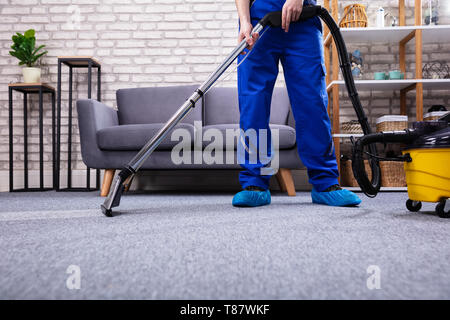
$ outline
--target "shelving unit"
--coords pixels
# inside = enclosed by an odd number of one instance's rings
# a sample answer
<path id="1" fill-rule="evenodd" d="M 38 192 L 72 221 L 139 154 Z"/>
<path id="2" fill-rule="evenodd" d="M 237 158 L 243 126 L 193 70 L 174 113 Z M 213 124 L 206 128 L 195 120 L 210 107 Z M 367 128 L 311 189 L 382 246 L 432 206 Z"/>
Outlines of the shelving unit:
<path id="1" fill-rule="evenodd" d="M 369 38 L 371 43 L 399 43 L 413 32 L 417 30 L 422 30 L 423 36 L 423 43 L 432 43 L 448 41 L 449 39 L 448 34 L 450 31 L 450 25 L 434 25 L 432 26 L 403 26 L 379 28 L 375 27 L 359 28 L 340 28 L 341 32 L 346 44 L 353 43 L 365 43 Z M 324 43 L 327 44 L 332 40 L 329 33 L 325 38 Z"/>
<path id="2" fill-rule="evenodd" d="M 362 134 L 344 134 L 336 133 L 332 135 L 334 136 L 332 137 L 339 138 L 348 138 L 355 137 L 353 138 L 361 137 L 364 135 Z"/>
<path id="3" fill-rule="evenodd" d="M 415 65 L 420 67 L 416 68 L 414 79 L 396 80 L 356 80 L 355 83 L 358 90 L 363 91 L 400 91 L 400 114 L 407 115 L 407 103 L 406 94 L 414 89 L 416 93 L 416 119 L 419 121 L 423 120 L 423 90 L 450 90 L 450 79 L 423 79 L 422 74 L 423 59 L 422 54 L 423 43 L 448 43 L 450 39 L 450 25 L 422 26 L 422 9 L 421 0 L 415 0 L 414 10 L 415 20 L 415 26 L 406 26 L 405 5 L 405 0 L 398 0 L 399 6 L 399 27 L 369 28 L 342 28 L 341 32 L 346 43 L 386 43 L 390 44 L 397 43 L 399 47 L 399 64 L 401 72 L 406 75 L 406 45 L 411 41 L 415 41 Z M 332 123 L 332 130 L 338 164 L 340 169 L 340 139 L 359 136 L 354 134 L 340 134 L 339 94 L 341 90 L 345 89 L 345 82 L 339 79 L 339 61 L 336 48 L 329 30 L 325 27 L 324 36 L 324 53 L 327 72 L 326 80 L 328 93 L 330 102 L 328 108 Z M 324 0 L 324 7 L 330 11 L 334 19 L 338 22 L 338 0 Z"/>
<path id="4" fill-rule="evenodd" d="M 73 69 L 78 68 L 88 68 L 88 87 L 87 98 L 91 100 L 92 92 L 92 69 L 97 69 L 97 101 L 101 101 L 101 65 L 99 61 L 92 57 L 88 56 L 60 56 L 58 59 L 58 81 L 57 90 L 58 94 L 57 99 L 57 149 L 56 166 L 57 170 L 56 175 L 56 191 L 88 191 L 99 190 L 100 186 L 100 170 L 96 168 L 95 188 L 92 188 L 90 179 L 91 173 L 91 169 L 87 167 L 86 170 L 86 187 L 72 187 L 72 135 L 73 101 L 72 97 L 73 83 Z M 62 74 L 62 65 L 69 67 L 69 80 L 68 115 L 68 135 L 67 170 L 67 187 L 62 189 L 60 180 L 61 164 L 61 130 L 62 124 L 61 124 Z"/>
<path id="5" fill-rule="evenodd" d="M 45 191 L 52 190 L 56 187 L 55 170 L 55 165 L 56 161 L 55 156 L 56 152 L 55 147 L 56 143 L 55 138 L 56 135 L 55 130 L 56 126 L 55 115 L 55 89 L 47 83 L 14 83 L 8 85 L 9 97 L 9 188 L 10 192 L 19 191 L 23 192 L 38 191 Z M 39 116 L 38 120 L 39 124 L 39 187 L 29 188 L 28 165 L 28 111 L 29 96 L 33 94 L 38 95 L 39 99 Z M 14 189 L 14 145 L 13 104 L 13 91 L 19 92 L 23 94 L 23 144 L 24 166 L 23 170 L 24 178 L 24 186 L 20 189 Z M 43 107 L 44 103 L 44 94 L 50 94 L 51 98 L 51 105 L 52 157 L 52 162 L 53 176 L 52 187 L 45 187 L 44 180 L 44 111 Z"/>
<path id="6" fill-rule="evenodd" d="M 450 79 L 408 79 L 406 80 L 355 80 L 355 84 L 358 90 L 386 91 L 389 90 L 395 91 L 398 90 L 405 90 L 419 83 L 422 84 L 424 90 L 445 90 L 450 88 Z M 338 85 L 341 90 L 345 90 L 345 82 L 342 80 L 331 81 L 327 87 L 327 91 L 331 91 L 334 86 Z"/>

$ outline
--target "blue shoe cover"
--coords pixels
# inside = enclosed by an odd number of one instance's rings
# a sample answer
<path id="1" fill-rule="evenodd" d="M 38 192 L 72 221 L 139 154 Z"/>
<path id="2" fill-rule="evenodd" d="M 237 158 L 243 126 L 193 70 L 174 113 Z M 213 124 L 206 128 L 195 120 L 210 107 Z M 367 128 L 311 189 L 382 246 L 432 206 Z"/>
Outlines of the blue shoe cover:
<path id="1" fill-rule="evenodd" d="M 314 189 L 311 191 L 312 202 L 318 204 L 322 204 L 332 206 L 355 206 L 361 203 L 360 198 L 354 193 L 350 191 L 345 189 L 332 191 L 328 192 L 319 192 Z"/>
<path id="2" fill-rule="evenodd" d="M 255 191 L 243 190 L 234 196 L 232 201 L 232 205 L 238 207 L 254 207 L 267 205 L 271 203 L 271 195 L 269 190 L 261 191 Z"/>

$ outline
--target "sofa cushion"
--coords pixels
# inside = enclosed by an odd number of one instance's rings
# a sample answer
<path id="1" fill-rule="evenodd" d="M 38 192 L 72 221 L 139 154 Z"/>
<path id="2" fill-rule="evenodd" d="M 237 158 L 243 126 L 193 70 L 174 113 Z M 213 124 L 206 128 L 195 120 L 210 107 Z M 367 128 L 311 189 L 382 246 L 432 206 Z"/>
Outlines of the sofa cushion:
<path id="1" fill-rule="evenodd" d="M 99 130 L 97 133 L 98 146 L 103 150 L 116 151 L 121 151 L 140 150 L 158 131 L 165 123 L 156 123 L 154 124 L 146 124 L 124 125 L 109 127 Z M 156 150 L 171 150 L 173 146 L 179 143 L 179 141 L 171 141 L 171 132 L 161 143 Z M 174 127 L 174 131 L 179 128 L 185 129 L 189 131 L 191 139 L 191 143 L 193 143 L 194 131 L 193 125 L 185 123 L 181 123 Z"/>
<path id="2" fill-rule="evenodd" d="M 207 125 L 239 123 L 239 116 L 238 93 L 236 88 L 230 88 L 218 87 L 210 90 L 205 96 L 204 124 Z M 270 123 L 286 125 L 290 109 L 290 104 L 286 88 L 276 87 L 274 90 L 272 97 L 271 112 Z"/>
<path id="3" fill-rule="evenodd" d="M 279 130 L 279 148 L 280 150 L 293 148 L 296 144 L 296 136 L 295 129 L 291 127 L 286 125 L 270 124 L 270 130 L 277 129 Z M 237 140 L 235 137 L 233 141 L 227 141 L 226 136 L 226 130 L 229 129 L 238 130 L 240 125 L 234 124 L 217 124 L 215 125 L 203 126 L 203 134 L 205 137 L 205 131 L 209 129 L 216 129 L 220 131 L 222 135 L 223 139 L 223 145 L 225 151 L 226 145 L 232 143 L 234 146 L 234 150 L 238 149 L 237 148 Z M 203 141 L 203 147 L 208 145 L 213 141 Z M 213 132 L 210 133 L 213 135 Z"/>
<path id="4" fill-rule="evenodd" d="M 186 86 L 155 87 L 143 88 L 119 89 L 116 94 L 117 98 L 119 124 L 123 125 L 136 124 L 161 123 L 166 122 L 191 95 L 197 89 L 198 85 L 190 85 Z M 196 120 L 201 121 L 202 117 L 201 100 L 196 103 L 196 107 L 180 122 L 193 124 Z"/>

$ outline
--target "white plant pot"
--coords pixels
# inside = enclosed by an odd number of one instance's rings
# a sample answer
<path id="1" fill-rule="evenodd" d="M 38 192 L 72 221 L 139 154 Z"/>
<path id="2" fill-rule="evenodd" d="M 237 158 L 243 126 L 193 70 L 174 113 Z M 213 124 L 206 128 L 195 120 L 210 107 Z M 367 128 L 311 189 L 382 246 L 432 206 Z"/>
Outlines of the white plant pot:
<path id="1" fill-rule="evenodd" d="M 41 70 L 40 68 L 30 67 L 25 67 L 22 69 L 23 73 L 24 83 L 39 83 L 40 81 L 41 74 Z"/>

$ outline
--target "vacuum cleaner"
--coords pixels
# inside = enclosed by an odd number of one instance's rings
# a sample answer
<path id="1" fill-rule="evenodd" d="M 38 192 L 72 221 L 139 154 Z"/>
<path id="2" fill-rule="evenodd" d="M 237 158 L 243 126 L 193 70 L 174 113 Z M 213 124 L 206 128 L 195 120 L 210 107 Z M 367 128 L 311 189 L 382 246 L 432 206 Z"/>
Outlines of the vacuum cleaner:
<path id="1" fill-rule="evenodd" d="M 319 6 L 305 6 L 298 21 L 304 21 L 316 17 L 320 17 L 328 27 L 333 38 L 338 52 L 340 66 L 350 99 L 364 134 L 364 137 L 355 142 L 353 148 L 353 168 L 354 174 L 364 193 L 372 197 L 378 193 L 381 183 L 381 173 L 376 145 L 380 138 L 387 139 L 386 142 L 403 142 L 405 137 L 420 144 L 419 138 L 432 132 L 439 132 L 437 124 L 434 131 L 425 125 L 421 129 L 381 135 L 372 133 L 367 117 L 361 105 L 352 74 L 348 52 L 338 26 L 327 10 Z M 128 184 L 146 160 L 175 126 L 195 107 L 196 102 L 204 96 L 207 92 L 247 46 L 245 38 L 225 59 L 207 79 L 186 101 L 152 138 L 144 146 L 139 152 L 121 171 L 116 177 L 109 193 L 101 207 L 102 213 L 109 217 L 113 216 L 112 208 L 119 206 L 122 194 Z M 254 26 L 252 33 L 260 33 L 264 28 L 281 27 L 282 11 L 270 12 Z M 364 168 L 364 155 L 368 155 L 372 177 L 370 181 Z M 427 201 L 419 197 L 411 196 L 413 206 L 418 201 Z M 398 161 L 409 158 L 413 152 L 405 153 L 403 159 L 394 159 Z M 448 193 L 439 193 L 439 199 L 448 197 Z M 411 172 L 419 172 L 421 169 L 411 168 Z M 416 180 L 419 173 L 411 174 Z M 439 150 L 435 155 L 439 158 Z M 440 126 L 444 126 L 440 121 Z"/>
<path id="2" fill-rule="evenodd" d="M 364 155 L 380 160 L 405 162 L 405 172 L 409 198 L 406 202 L 407 209 L 413 212 L 420 211 L 423 202 L 429 202 L 438 203 L 435 210 L 438 216 L 442 218 L 450 218 L 450 205 L 447 201 L 450 197 L 450 113 L 437 120 L 429 121 L 413 122 L 413 128 L 400 131 L 383 132 L 365 135 L 352 144 L 352 169 L 356 180 L 365 194 L 370 197 L 376 196 L 379 190 L 379 181 L 369 181 L 364 164 Z M 401 156 L 393 158 L 382 158 L 365 151 L 365 147 L 376 143 L 396 143 L 404 145 Z"/>

